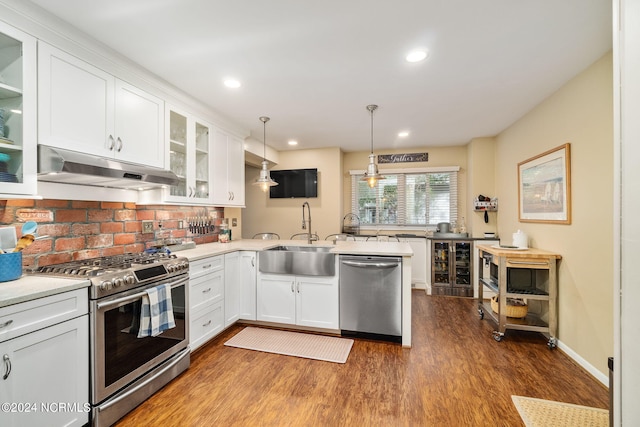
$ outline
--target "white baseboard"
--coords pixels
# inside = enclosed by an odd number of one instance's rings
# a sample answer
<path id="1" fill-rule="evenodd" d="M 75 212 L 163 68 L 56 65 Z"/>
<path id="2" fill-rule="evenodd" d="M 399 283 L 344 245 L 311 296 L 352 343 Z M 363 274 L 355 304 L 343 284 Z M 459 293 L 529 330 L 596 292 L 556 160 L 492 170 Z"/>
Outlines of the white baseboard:
<path id="1" fill-rule="evenodd" d="M 559 340 L 557 342 L 557 347 L 567 354 L 570 357 L 579 365 L 586 370 L 592 375 L 599 381 L 608 388 L 609 386 L 609 379 L 608 374 L 604 374 L 597 369 L 569 347 Z"/>

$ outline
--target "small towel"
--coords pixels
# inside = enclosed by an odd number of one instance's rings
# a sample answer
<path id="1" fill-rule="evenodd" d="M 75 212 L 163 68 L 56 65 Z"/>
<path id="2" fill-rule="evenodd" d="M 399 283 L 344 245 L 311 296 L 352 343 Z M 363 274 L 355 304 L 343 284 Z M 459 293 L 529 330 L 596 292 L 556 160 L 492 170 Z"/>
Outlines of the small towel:
<path id="1" fill-rule="evenodd" d="M 171 295 L 171 286 L 167 284 L 147 289 L 145 296 L 143 294 L 140 315 L 140 327 L 137 337 L 140 338 L 158 335 L 164 331 L 175 327 Z"/>

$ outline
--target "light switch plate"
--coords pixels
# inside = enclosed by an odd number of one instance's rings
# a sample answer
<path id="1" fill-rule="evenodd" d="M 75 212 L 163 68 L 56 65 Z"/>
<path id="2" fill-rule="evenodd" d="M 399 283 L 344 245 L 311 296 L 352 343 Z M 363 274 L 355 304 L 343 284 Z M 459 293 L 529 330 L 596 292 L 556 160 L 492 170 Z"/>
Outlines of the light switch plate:
<path id="1" fill-rule="evenodd" d="M 142 233 L 153 233 L 153 221 L 149 220 L 143 220 L 142 223 Z"/>

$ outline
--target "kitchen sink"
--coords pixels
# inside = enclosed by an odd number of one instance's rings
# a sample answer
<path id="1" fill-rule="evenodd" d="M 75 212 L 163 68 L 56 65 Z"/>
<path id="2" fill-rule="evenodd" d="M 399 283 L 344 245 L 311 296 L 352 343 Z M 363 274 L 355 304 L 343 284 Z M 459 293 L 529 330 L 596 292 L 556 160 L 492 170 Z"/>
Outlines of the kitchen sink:
<path id="1" fill-rule="evenodd" d="M 332 247 L 320 246 L 288 246 L 277 246 L 273 248 L 259 252 L 259 271 L 263 273 L 278 274 L 286 274 L 316 276 L 335 276 L 335 254 L 330 253 Z"/>

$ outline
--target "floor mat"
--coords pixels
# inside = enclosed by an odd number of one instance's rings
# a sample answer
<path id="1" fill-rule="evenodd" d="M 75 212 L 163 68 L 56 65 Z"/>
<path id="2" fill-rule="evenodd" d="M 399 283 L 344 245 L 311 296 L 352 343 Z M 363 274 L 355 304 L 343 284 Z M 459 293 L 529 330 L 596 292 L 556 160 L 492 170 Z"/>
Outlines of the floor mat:
<path id="1" fill-rule="evenodd" d="M 345 363 L 352 347 L 354 340 L 348 339 L 311 334 L 252 327 L 247 327 L 223 344 L 228 346 L 286 355 L 332 362 L 339 363 Z"/>
<path id="2" fill-rule="evenodd" d="M 527 427 L 609 427 L 609 410 L 552 401 L 513 395 L 512 399 L 522 419 Z"/>

